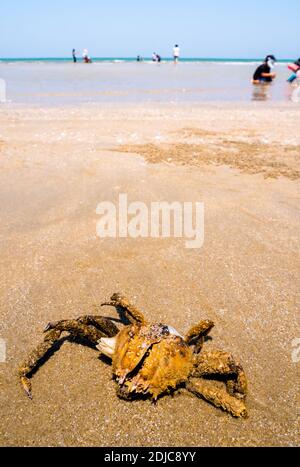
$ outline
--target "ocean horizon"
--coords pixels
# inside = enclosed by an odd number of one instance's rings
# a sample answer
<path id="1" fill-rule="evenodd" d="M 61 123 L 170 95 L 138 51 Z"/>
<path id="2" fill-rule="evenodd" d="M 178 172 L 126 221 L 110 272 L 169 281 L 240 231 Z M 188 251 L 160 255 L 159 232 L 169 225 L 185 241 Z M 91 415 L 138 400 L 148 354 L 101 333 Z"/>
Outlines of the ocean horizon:
<path id="1" fill-rule="evenodd" d="M 190 62 L 194 63 L 194 62 L 225 63 L 254 63 L 261 62 L 264 58 L 229 58 L 207 57 L 181 57 L 180 62 L 186 63 Z M 0 57 L 0 62 L 49 62 L 53 63 L 62 62 L 73 62 L 72 57 L 20 57 L 4 58 Z M 94 62 L 137 62 L 137 57 L 91 57 Z M 278 63 L 286 63 L 293 62 L 296 58 L 292 58 L 288 59 L 287 58 L 283 59 L 278 59 Z M 162 62 L 172 62 L 174 58 L 168 57 L 162 57 Z M 148 62 L 152 62 L 152 57 L 143 57 L 143 61 Z M 78 62 L 82 61 L 81 55 L 77 58 Z"/>

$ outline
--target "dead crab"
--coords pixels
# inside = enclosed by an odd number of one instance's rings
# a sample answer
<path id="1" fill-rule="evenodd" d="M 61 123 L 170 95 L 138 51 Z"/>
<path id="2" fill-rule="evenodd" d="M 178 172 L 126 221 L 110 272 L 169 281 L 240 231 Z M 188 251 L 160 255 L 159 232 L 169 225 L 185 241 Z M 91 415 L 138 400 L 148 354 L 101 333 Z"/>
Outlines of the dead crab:
<path id="1" fill-rule="evenodd" d="M 214 326 L 213 322 L 206 320 L 191 328 L 184 338 L 174 329 L 169 326 L 158 324 L 149 324 L 142 313 L 125 298 L 118 294 L 114 294 L 110 302 L 101 306 L 114 306 L 130 323 L 120 332 L 111 319 L 100 316 L 87 316 L 74 320 L 67 320 L 49 324 L 46 328 L 44 341 L 32 353 L 20 368 L 19 373 L 22 385 L 27 394 L 31 398 L 31 384 L 29 378 L 33 372 L 40 365 L 42 360 L 60 339 L 63 332 L 67 332 L 73 337 L 83 339 L 99 349 L 101 353 L 108 357 L 112 360 L 112 368 L 114 377 L 117 383 L 117 393 L 120 398 L 131 400 L 140 395 L 151 397 L 154 402 L 161 396 L 183 387 L 192 393 L 206 400 L 215 406 L 223 409 L 235 417 L 247 417 L 247 410 L 244 402 L 247 391 L 247 382 L 245 374 L 240 364 L 236 363 L 230 354 L 222 351 L 203 351 L 202 348 L 206 337 Z M 225 382 L 225 388 L 221 382 Z"/>

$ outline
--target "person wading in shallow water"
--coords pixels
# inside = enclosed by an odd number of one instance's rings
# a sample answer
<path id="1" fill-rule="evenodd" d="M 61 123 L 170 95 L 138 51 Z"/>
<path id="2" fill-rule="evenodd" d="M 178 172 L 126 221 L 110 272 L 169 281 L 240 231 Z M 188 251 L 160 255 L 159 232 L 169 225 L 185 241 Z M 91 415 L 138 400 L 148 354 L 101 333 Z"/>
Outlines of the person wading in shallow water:
<path id="1" fill-rule="evenodd" d="M 272 55 L 268 55 L 265 60 L 263 64 L 258 67 L 253 76 L 252 84 L 270 83 L 276 78 L 276 74 L 272 71 L 274 67 L 276 62 L 276 58 Z"/>
<path id="2" fill-rule="evenodd" d="M 88 50 L 86 49 L 84 49 L 83 54 L 83 59 L 84 63 L 92 63 L 92 61 L 90 57 L 89 56 Z"/>
<path id="3" fill-rule="evenodd" d="M 155 52 L 154 52 L 152 56 L 152 61 L 155 62 L 159 62 L 160 64 L 161 60 L 161 56 Z"/>
<path id="4" fill-rule="evenodd" d="M 292 64 L 289 64 L 288 66 L 289 70 L 290 70 L 293 72 L 291 76 L 289 77 L 287 81 L 290 83 L 292 83 L 298 78 L 300 78 L 300 58 Z"/>
<path id="5" fill-rule="evenodd" d="M 180 56 L 180 47 L 176 44 L 173 49 L 173 53 L 174 63 L 178 63 Z"/>

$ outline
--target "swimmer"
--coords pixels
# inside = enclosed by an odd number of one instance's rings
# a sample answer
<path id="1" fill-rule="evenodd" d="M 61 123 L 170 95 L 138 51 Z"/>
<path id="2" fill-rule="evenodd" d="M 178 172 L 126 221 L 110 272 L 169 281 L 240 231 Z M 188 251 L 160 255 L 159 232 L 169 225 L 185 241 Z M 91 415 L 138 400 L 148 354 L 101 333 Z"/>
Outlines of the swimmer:
<path id="1" fill-rule="evenodd" d="M 253 84 L 270 83 L 276 78 L 276 73 L 272 72 L 272 70 L 274 67 L 276 62 L 276 58 L 272 55 L 268 55 L 265 60 L 263 64 L 258 67 L 254 74 L 252 82 Z"/>

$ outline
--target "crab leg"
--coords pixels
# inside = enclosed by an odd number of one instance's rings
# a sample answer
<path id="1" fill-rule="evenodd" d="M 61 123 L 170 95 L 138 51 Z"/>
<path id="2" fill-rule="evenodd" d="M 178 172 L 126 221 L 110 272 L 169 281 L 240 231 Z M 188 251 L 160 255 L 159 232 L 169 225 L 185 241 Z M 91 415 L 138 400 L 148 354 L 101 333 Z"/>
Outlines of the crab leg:
<path id="1" fill-rule="evenodd" d="M 107 334 L 98 329 L 93 326 L 89 326 L 85 324 L 81 324 L 81 322 L 77 320 L 64 320 L 59 322 L 53 323 L 49 323 L 45 330 L 45 332 L 52 329 L 57 330 L 61 332 L 69 332 L 73 336 L 89 341 L 92 345 L 97 345 L 98 341 L 103 337 L 107 337 Z"/>
<path id="2" fill-rule="evenodd" d="M 147 324 L 147 322 L 143 314 L 143 313 L 130 303 L 128 299 L 120 294 L 117 293 L 112 296 L 110 302 L 103 303 L 102 306 L 112 306 L 118 308 L 120 308 L 130 322 L 130 323 L 137 324 L 143 324 L 141 325 Z"/>
<path id="3" fill-rule="evenodd" d="M 229 413 L 234 417 L 239 418 L 247 418 L 248 414 L 247 409 L 243 401 L 239 400 L 232 396 L 228 394 L 226 390 L 216 387 L 212 381 L 204 380 L 199 379 L 192 382 L 187 383 L 186 389 L 197 396 L 203 398 L 215 406 L 215 407 L 220 408 Z"/>
<path id="4" fill-rule="evenodd" d="M 43 342 L 32 352 L 24 363 L 19 367 L 19 376 L 24 389 L 29 398 L 32 398 L 30 381 L 28 377 L 39 365 L 41 361 L 56 342 L 58 342 L 63 332 L 69 332 L 70 335 L 84 339 L 96 346 L 102 337 L 111 337 L 116 335 L 119 331 L 117 327 L 107 318 L 99 317 L 86 316 L 80 318 L 77 320 L 66 320 L 54 323 L 49 323 L 44 331 L 46 334 Z"/>
<path id="5" fill-rule="evenodd" d="M 229 353 L 222 351 L 206 351 L 197 356 L 195 369 L 193 375 L 196 377 L 215 376 L 219 375 L 228 377 L 226 382 L 227 386 L 227 390 L 231 395 L 240 399 L 245 399 L 247 392 L 247 378 L 241 365 L 235 362 L 233 358 Z"/>
<path id="6" fill-rule="evenodd" d="M 199 354 L 202 348 L 206 337 L 214 327 L 214 323 L 212 321 L 208 320 L 204 320 L 195 326 L 191 328 L 185 337 L 185 340 L 188 345 L 195 343 L 195 347 L 194 352 Z"/>
<path id="7" fill-rule="evenodd" d="M 19 368 L 18 372 L 20 379 L 22 385 L 24 390 L 30 399 L 32 399 L 31 387 L 31 383 L 28 376 L 36 367 L 38 363 L 47 353 L 60 338 L 62 332 L 58 330 L 50 330 L 46 335 L 43 342 L 37 346 L 37 348 L 31 353 L 23 364 Z"/>
<path id="8" fill-rule="evenodd" d="M 93 326 L 104 334 L 104 335 L 100 337 L 106 337 L 111 338 L 116 336 L 119 332 L 119 330 L 117 326 L 108 318 L 102 317 L 104 316 L 98 316 L 89 315 L 78 318 L 77 322 L 83 325 Z"/>

